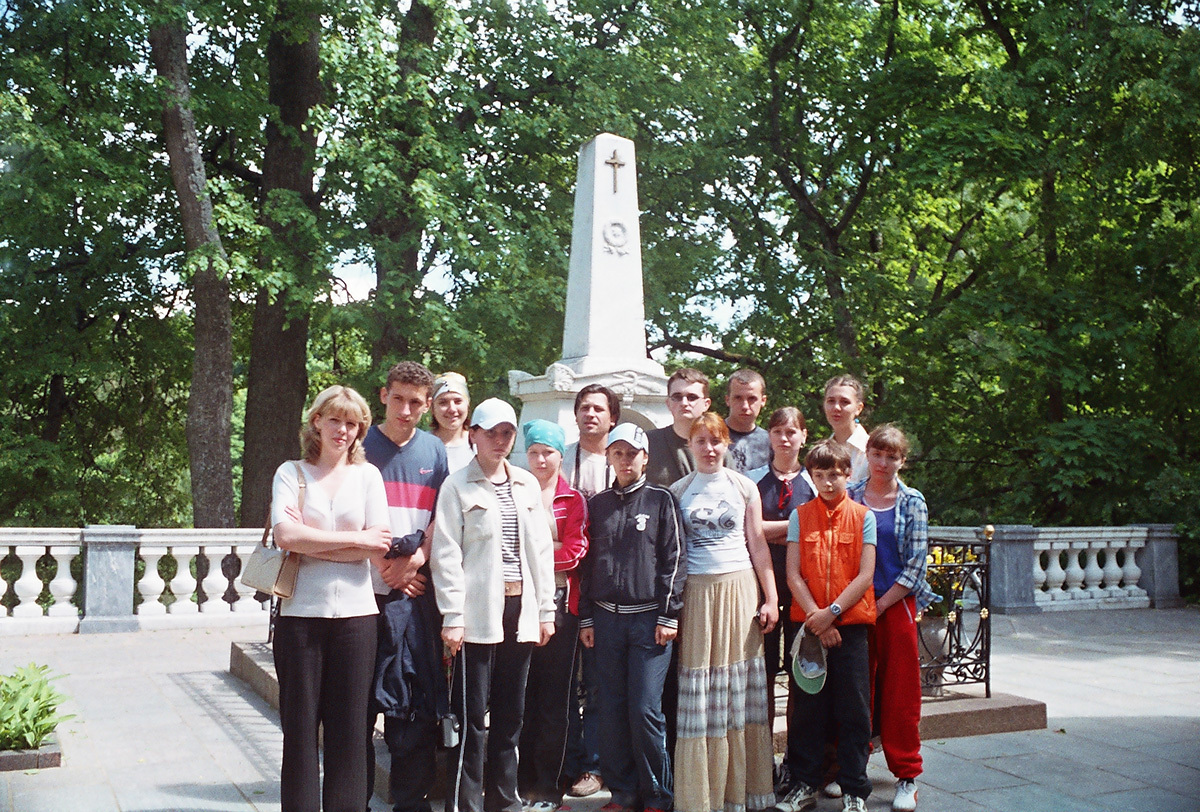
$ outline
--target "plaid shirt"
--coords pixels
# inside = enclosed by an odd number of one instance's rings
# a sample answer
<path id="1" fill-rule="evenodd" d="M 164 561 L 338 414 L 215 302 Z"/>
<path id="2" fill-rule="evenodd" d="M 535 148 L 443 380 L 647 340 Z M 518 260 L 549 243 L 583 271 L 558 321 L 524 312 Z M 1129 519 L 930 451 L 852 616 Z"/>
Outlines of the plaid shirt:
<path id="1" fill-rule="evenodd" d="M 894 510 L 895 532 L 901 559 L 907 563 L 895 582 L 909 589 L 914 596 L 918 612 L 941 599 L 926 582 L 928 547 L 928 510 L 924 496 L 916 489 L 906 486 L 897 478 L 898 492 Z M 867 479 L 851 484 L 848 488 L 850 499 L 863 504 Z"/>

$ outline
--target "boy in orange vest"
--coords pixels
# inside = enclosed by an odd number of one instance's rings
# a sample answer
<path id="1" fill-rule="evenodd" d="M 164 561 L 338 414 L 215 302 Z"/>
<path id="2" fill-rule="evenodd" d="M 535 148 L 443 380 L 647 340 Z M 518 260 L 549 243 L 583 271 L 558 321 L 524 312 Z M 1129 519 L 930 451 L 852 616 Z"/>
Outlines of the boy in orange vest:
<path id="1" fill-rule="evenodd" d="M 787 565 L 788 582 L 793 595 L 792 620 L 803 623 L 805 636 L 818 638 L 824 650 L 816 649 L 817 659 L 825 659 L 824 680 L 798 682 L 788 724 L 799 731 L 799 746 L 789 770 L 795 782 L 791 790 L 775 808 L 779 812 L 800 812 L 815 806 L 826 740 L 836 736 L 844 812 L 863 812 L 872 787 L 866 772 L 870 734 L 868 627 L 874 623 L 876 614 L 872 585 L 875 565 L 875 520 L 869 509 L 848 499 L 847 486 L 852 469 L 849 447 L 830 438 L 817 444 L 804 459 L 819 496 L 796 509 L 789 519 Z"/>

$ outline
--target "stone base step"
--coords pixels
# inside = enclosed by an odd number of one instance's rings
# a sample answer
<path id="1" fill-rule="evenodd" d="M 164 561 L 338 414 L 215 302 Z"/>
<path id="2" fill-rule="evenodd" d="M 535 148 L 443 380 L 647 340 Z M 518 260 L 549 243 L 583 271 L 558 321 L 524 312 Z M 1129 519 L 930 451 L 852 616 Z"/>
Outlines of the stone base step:
<path id="1" fill-rule="evenodd" d="M 922 740 L 941 739 L 1025 730 L 1046 729 L 1047 723 L 1045 703 L 1007 694 L 995 693 L 989 698 L 947 690 L 945 697 L 923 700 L 920 733 Z M 243 681 L 273 707 L 278 709 L 279 695 L 270 644 L 234 642 L 231 647 L 230 673 Z M 381 729 L 377 728 L 375 737 L 376 755 L 376 787 L 381 798 L 386 795 L 390 760 L 382 736 Z M 774 722 L 773 741 L 775 752 L 782 753 L 786 748 L 786 689 L 776 692 L 777 715 Z M 439 794 L 444 770 L 442 765 L 444 753 L 439 750 Z"/>

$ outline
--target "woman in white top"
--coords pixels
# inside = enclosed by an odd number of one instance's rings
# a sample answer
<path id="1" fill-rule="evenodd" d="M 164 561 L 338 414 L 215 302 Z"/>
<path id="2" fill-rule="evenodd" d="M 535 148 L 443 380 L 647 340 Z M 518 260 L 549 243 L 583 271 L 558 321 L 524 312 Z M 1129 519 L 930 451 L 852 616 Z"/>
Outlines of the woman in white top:
<path id="1" fill-rule="evenodd" d="M 431 415 L 431 431 L 446 447 L 449 474 L 466 467 L 474 455 L 474 449 L 470 442 L 467 420 L 470 409 L 470 399 L 466 379 L 458 372 L 444 372 L 434 381 Z"/>
<path id="2" fill-rule="evenodd" d="M 365 400 L 352 389 L 336 385 L 321 392 L 308 410 L 301 433 L 303 461 L 283 463 L 277 470 L 273 481 L 272 520 L 276 544 L 301 558 L 294 595 L 282 601 L 275 627 L 273 651 L 279 686 L 283 750 L 281 812 L 361 812 L 367 803 L 366 711 L 375 658 L 377 609 L 370 576 L 371 558 L 388 552 L 391 536 L 384 483 L 378 470 L 364 461 L 361 440 L 372 420 Z M 318 726 L 324 725 L 324 788 L 319 785 Z M 301 486 L 304 493 L 302 513 L 300 509 Z"/>
<path id="3" fill-rule="evenodd" d="M 833 431 L 833 437 L 850 448 L 852 468 L 850 482 L 854 483 L 866 478 L 868 474 L 866 451 L 868 433 L 857 420 L 864 409 L 865 391 L 862 383 L 852 375 L 844 374 L 833 377 L 825 383 L 823 408 L 826 419 Z"/>
<path id="4" fill-rule="evenodd" d="M 688 573 L 679 632 L 679 686 L 674 803 L 678 812 L 764 809 L 774 805 L 771 715 L 768 708 L 763 635 L 778 623 L 779 604 L 769 550 L 762 529 L 761 499 L 756 485 L 746 477 L 723 466 L 730 439 L 724 419 L 710 411 L 697 420 L 690 431 L 689 447 L 698 469 L 671 485 L 684 517 Z"/>
<path id="5" fill-rule="evenodd" d="M 448 476 L 438 494 L 430 563 L 438 606 L 443 616 L 442 640 L 455 659 L 451 690 L 451 708 L 462 724 L 461 744 L 452 752 L 446 810 L 452 812 L 522 812 L 522 802 L 518 795 L 517 750 L 524 712 L 526 679 L 533 647 L 547 644 L 555 630 L 554 550 L 549 523 L 542 502 L 541 487 L 534 475 L 507 462 L 517 431 L 517 418 L 510 404 L 491 397 L 475 407 L 471 422 L 471 436 L 478 455 L 463 469 Z"/>

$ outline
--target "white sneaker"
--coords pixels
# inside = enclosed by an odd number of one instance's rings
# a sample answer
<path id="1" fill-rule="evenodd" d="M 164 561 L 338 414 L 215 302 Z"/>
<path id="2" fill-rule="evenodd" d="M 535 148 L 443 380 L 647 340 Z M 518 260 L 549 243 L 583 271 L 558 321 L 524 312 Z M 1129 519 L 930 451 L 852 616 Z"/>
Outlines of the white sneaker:
<path id="1" fill-rule="evenodd" d="M 773 812 L 801 812 L 816 806 L 816 792 L 813 788 L 802 782 L 798 782 L 793 785 L 792 790 L 772 808 Z"/>
<path id="2" fill-rule="evenodd" d="M 832 781 L 823 788 L 823 793 L 830 798 L 839 798 L 843 797 L 843 791 L 839 783 L 835 781 Z"/>
<path id="3" fill-rule="evenodd" d="M 855 796 L 846 794 L 843 798 L 843 812 L 866 812 L 866 806 L 864 800 Z"/>
<path id="4" fill-rule="evenodd" d="M 917 807 L 917 788 L 914 780 L 906 779 L 902 779 L 897 782 L 895 795 L 892 805 L 892 809 L 896 812 L 914 812 Z"/>

